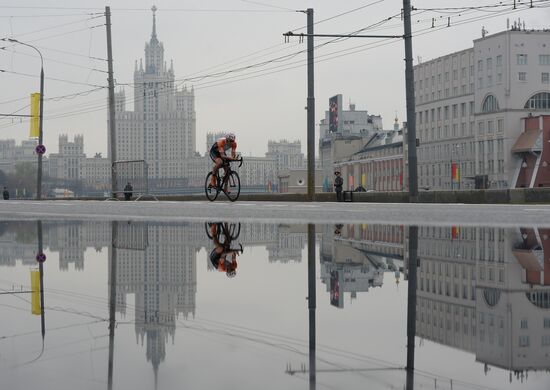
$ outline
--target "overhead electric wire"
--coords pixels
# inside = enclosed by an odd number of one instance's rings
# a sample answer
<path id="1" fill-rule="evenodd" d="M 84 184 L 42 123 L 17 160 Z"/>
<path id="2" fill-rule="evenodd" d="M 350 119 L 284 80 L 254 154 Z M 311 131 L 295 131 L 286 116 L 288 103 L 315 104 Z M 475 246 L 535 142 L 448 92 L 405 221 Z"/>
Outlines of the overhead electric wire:
<path id="1" fill-rule="evenodd" d="M 295 10 L 290 8 L 278 6 L 266 3 L 250 0 L 240 0 L 241 2 L 253 4 L 267 7 L 279 9 L 292 12 L 295 12 Z"/>
<path id="2" fill-rule="evenodd" d="M 104 88 L 104 86 L 98 85 L 96 84 L 86 83 L 75 81 L 50 77 L 45 77 L 46 80 L 56 81 L 61 82 L 78 85 L 83 85 L 90 86 L 98 88 Z M 39 78 L 39 76 L 34 74 L 30 74 L 2 69 L 0 69 L 0 73 L 6 73 L 18 75 L 22 76 L 35 78 Z"/>
<path id="3" fill-rule="evenodd" d="M 364 9 L 382 2 L 386 0 L 376 0 L 372 2 L 362 6 L 349 10 L 333 16 L 317 21 L 313 23 L 314 26 L 327 21 L 332 20 L 339 17 Z M 303 29 L 307 27 L 307 25 L 306 25 L 290 30 L 292 32 Z"/>
<path id="4" fill-rule="evenodd" d="M 197 89 L 203 89 L 235 82 L 281 72 L 303 66 L 303 64 L 294 66 L 286 64 L 259 71 L 255 71 L 236 76 L 225 77 L 225 79 L 206 82 L 197 84 Z M 380 40 L 363 45 L 361 45 L 331 53 L 327 53 L 317 57 L 316 62 L 322 62 L 336 58 L 340 58 L 344 55 L 336 55 L 334 54 L 348 51 L 345 55 L 353 54 L 389 44 L 396 41 Z M 195 80 L 204 80 L 206 76 L 219 77 L 227 76 L 238 69 L 242 70 L 246 69 L 249 70 L 262 64 L 267 64 L 290 59 L 303 52 L 303 50 L 287 55 L 283 56 L 267 61 L 223 72 L 218 72 L 212 75 L 205 75 L 188 79 L 179 79 L 176 81 L 185 83 Z M 102 105 L 79 110 L 73 112 L 60 114 L 49 118 L 54 119 L 90 113 L 96 111 L 104 110 L 108 105 L 103 104 Z M 454 22 L 451 27 L 489 18 L 495 17 L 497 15 L 486 15 L 482 16 L 478 16 L 459 22 Z M 413 32 L 417 36 L 428 34 L 449 27 L 427 28 Z M 362 31 L 384 23 L 396 16 L 397 14 L 377 23 L 356 31 Z M 508 11 L 503 14 L 517 12 L 524 9 L 520 7 Z M 123 83 L 117 85 L 136 85 L 133 83 Z M 317 46 L 318 48 L 332 42 L 327 42 Z M 355 32 L 350 34 L 346 39 L 352 38 Z M 168 90 L 160 93 L 171 93 L 173 90 Z M 138 99 L 134 99 L 134 103 L 142 98 L 140 96 Z M 550 0 L 538 0 L 541 2 L 547 2 Z M 423 13 L 427 11 L 419 11 L 419 13 Z M 237 80 L 230 80 L 237 77 Z M 362 49 L 357 49 L 360 47 L 365 47 Z M 498 14 L 502 15 L 503 11 Z M 284 67 L 283 70 L 278 68 Z"/>
<path id="5" fill-rule="evenodd" d="M 33 18 L 54 17 L 67 17 L 80 16 L 89 15 L 104 14 L 102 13 L 80 13 L 76 14 L 39 14 L 31 15 L 33 14 L 21 15 L 0 15 L 0 18 Z M 0 5 L 0 9 L 2 8 Z"/>
<path id="6" fill-rule="evenodd" d="M 108 73 L 107 71 L 95 68 L 90 68 L 90 67 L 78 64 L 75 64 L 63 61 L 53 59 L 46 57 L 42 57 L 45 63 L 46 62 L 52 62 L 61 64 L 74 67 L 85 69 L 92 71 L 95 71 L 103 73 Z M 27 53 L 15 50 L 12 51 L 9 52 L 11 53 L 21 55 L 34 58 L 39 58 L 41 57 L 35 54 Z M 7 51 L 9 47 L 0 47 L 0 51 L 1 50 Z"/>
<path id="7" fill-rule="evenodd" d="M 295 12 L 295 10 L 288 9 L 270 10 L 248 9 L 218 9 L 210 8 L 212 9 L 190 8 L 162 8 L 161 11 L 172 12 L 200 12 L 207 13 L 205 12 L 216 13 L 282 13 Z M 0 9 L 6 8 L 15 9 L 26 9 L 31 8 L 34 10 L 80 10 L 85 11 L 100 10 L 103 8 L 95 7 L 42 7 L 38 6 L 34 7 L 10 6 L 0 6 Z M 111 11 L 135 11 L 139 12 L 146 11 L 150 11 L 150 8 L 133 8 L 125 7 L 119 8 L 115 7 L 111 7 Z"/>
<path id="8" fill-rule="evenodd" d="M 529 8 L 536 8 L 536 4 L 546 3 L 550 0 L 526 0 L 523 4 L 520 0 L 518 1 L 511 1 L 506 3 L 502 1 L 498 3 L 486 5 L 471 6 L 453 7 L 432 7 L 426 8 L 412 7 L 413 11 L 419 10 L 430 11 L 435 11 L 433 12 L 452 10 L 456 11 L 475 10 L 483 11 L 484 9 L 510 7 L 510 6 L 518 8 L 519 7 L 526 6 Z M 530 5 L 533 4 L 533 6 Z"/>
<path id="9" fill-rule="evenodd" d="M 84 19 L 79 19 L 79 20 L 57 25 L 26 32 L 22 33 L 14 34 L 13 36 L 7 37 L 5 38 L 18 38 L 22 36 L 31 35 L 36 33 L 50 30 L 54 29 L 58 29 L 66 26 L 80 23 L 95 19 L 104 16 L 102 15 L 97 15 L 99 16 L 95 16 Z"/>

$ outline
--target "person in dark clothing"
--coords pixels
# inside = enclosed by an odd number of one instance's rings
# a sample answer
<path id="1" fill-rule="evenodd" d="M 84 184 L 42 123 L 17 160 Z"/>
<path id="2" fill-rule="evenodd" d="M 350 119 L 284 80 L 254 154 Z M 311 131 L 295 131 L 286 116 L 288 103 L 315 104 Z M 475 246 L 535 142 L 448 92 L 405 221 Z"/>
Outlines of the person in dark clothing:
<path id="1" fill-rule="evenodd" d="M 133 188 L 129 181 L 124 188 L 124 196 L 126 201 L 130 200 L 133 194 Z"/>
<path id="2" fill-rule="evenodd" d="M 340 175 L 340 171 L 335 171 L 335 175 L 334 186 L 336 194 L 337 201 L 339 202 L 343 201 L 342 197 L 343 181 L 342 177 Z"/>
<path id="3" fill-rule="evenodd" d="M 6 186 L 4 186 L 3 191 L 3 199 L 5 200 L 9 200 L 9 191 Z"/>

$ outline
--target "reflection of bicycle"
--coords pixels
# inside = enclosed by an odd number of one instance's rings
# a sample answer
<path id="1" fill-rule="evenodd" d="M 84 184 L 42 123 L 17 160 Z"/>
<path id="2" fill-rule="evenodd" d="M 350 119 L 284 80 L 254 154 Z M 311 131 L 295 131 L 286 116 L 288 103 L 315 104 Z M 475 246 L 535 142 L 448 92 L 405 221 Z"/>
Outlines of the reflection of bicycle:
<path id="1" fill-rule="evenodd" d="M 220 192 L 224 192 L 228 199 L 233 202 L 237 200 L 239 196 L 241 187 L 240 180 L 238 173 L 231 169 L 231 162 L 239 162 L 239 167 L 241 167 L 243 160 L 240 155 L 236 160 L 224 159 L 221 167 L 224 171 L 223 177 L 221 177 L 219 168 L 216 174 L 216 186 L 211 186 L 211 180 L 212 172 L 209 172 L 206 177 L 205 184 L 205 189 L 206 197 L 211 201 L 215 201 Z"/>
<path id="2" fill-rule="evenodd" d="M 233 223 L 211 222 L 207 222 L 205 225 L 206 234 L 210 240 L 216 239 L 220 242 L 235 240 L 239 237 L 241 229 L 241 223 Z"/>

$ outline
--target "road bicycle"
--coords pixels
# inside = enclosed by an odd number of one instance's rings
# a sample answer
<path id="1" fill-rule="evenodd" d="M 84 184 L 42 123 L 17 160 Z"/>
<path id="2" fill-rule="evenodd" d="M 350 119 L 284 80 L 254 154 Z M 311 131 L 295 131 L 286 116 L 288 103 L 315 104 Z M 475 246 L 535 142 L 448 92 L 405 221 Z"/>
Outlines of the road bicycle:
<path id="1" fill-rule="evenodd" d="M 235 240 L 239 237 L 241 230 L 241 223 L 215 222 L 205 222 L 205 228 L 208 238 L 212 240 L 216 238 L 220 242 L 230 241 Z"/>
<path id="2" fill-rule="evenodd" d="M 208 173 L 205 180 L 205 193 L 208 200 L 212 201 L 216 200 L 220 192 L 224 192 L 228 199 L 233 202 L 237 200 L 240 194 L 241 187 L 240 180 L 238 173 L 231 168 L 231 163 L 239 163 L 238 167 L 242 167 L 243 160 L 241 156 L 234 160 L 226 159 L 225 158 L 222 165 L 216 174 L 216 186 L 211 186 L 211 180 L 212 172 Z M 219 174 L 221 169 L 224 171 L 223 176 Z"/>

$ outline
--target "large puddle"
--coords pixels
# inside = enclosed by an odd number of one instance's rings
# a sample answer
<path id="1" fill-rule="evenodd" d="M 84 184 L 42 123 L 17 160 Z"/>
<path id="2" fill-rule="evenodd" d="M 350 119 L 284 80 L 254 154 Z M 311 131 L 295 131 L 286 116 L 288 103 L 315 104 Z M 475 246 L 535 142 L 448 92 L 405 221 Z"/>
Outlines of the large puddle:
<path id="1" fill-rule="evenodd" d="M 415 227 L 387 225 L 290 225 L 219 222 L 211 223 L 115 222 L 46 220 L 0 222 L 0 389 L 217 389 L 550 389 L 550 228 Z"/>

